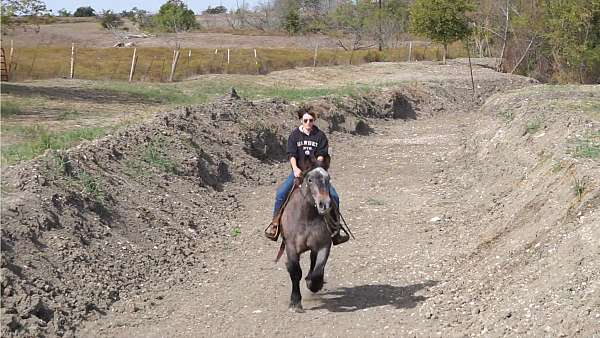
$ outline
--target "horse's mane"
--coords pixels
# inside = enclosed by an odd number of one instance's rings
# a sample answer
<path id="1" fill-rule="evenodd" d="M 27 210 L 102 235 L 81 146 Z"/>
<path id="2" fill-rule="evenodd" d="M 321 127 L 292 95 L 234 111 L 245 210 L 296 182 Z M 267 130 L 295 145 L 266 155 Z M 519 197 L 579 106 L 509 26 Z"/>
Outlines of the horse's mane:
<path id="1" fill-rule="evenodd" d="M 305 156 L 299 160 L 298 168 L 304 173 L 308 172 L 315 168 L 319 167 L 325 169 L 326 171 L 329 169 L 330 163 L 330 157 L 328 154 L 323 156 L 324 157 L 323 161 L 318 161 L 315 157 L 314 155 L 309 156 Z"/>

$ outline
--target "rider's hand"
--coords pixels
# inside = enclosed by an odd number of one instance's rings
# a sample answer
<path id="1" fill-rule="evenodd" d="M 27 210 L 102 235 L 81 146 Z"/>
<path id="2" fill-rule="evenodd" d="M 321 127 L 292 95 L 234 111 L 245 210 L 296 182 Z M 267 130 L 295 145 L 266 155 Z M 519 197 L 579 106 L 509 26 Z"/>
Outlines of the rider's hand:
<path id="1" fill-rule="evenodd" d="M 298 178 L 302 177 L 302 172 L 299 168 L 295 168 L 293 169 L 294 175 L 294 176 Z"/>

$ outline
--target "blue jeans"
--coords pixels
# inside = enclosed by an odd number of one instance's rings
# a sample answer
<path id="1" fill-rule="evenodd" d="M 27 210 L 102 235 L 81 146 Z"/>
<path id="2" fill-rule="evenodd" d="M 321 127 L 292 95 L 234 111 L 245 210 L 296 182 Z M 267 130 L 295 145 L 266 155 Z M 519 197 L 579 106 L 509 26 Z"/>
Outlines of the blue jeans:
<path id="1" fill-rule="evenodd" d="M 275 216 L 285 201 L 290 191 L 292 190 L 294 182 L 294 176 L 293 171 L 277 190 L 276 194 L 275 203 L 273 214 Z M 333 185 L 330 185 L 330 196 L 335 202 L 339 208 L 340 205 L 339 196 Z"/>

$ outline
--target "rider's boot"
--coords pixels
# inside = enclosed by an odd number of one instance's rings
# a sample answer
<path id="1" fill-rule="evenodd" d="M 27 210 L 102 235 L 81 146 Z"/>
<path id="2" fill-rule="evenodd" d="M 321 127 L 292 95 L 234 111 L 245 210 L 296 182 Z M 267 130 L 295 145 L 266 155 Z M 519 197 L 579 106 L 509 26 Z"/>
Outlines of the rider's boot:
<path id="1" fill-rule="evenodd" d="M 278 238 L 280 233 L 280 223 L 281 217 L 280 213 L 277 213 L 273 218 L 272 222 L 269 225 L 265 230 L 265 236 L 271 240 L 276 241 L 277 241 Z"/>
<path id="2" fill-rule="evenodd" d="M 343 228 L 342 229 L 339 211 L 337 207 L 336 207 L 331 210 L 330 215 L 330 220 L 332 224 L 330 225 L 332 229 L 332 241 L 333 245 L 338 245 L 346 242 L 349 240 L 349 236 Z"/>

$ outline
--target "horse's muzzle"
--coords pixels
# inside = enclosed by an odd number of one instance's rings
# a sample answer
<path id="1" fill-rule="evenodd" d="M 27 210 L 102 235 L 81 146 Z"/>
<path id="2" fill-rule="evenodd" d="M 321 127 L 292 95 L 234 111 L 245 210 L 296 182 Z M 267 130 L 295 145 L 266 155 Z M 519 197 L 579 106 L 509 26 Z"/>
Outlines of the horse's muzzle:
<path id="1" fill-rule="evenodd" d="M 320 201 L 316 203 L 316 207 L 318 212 L 320 215 L 324 215 L 326 214 L 330 211 L 331 207 L 331 203 L 328 199 L 327 201 Z"/>

